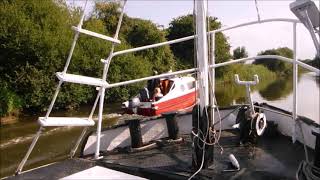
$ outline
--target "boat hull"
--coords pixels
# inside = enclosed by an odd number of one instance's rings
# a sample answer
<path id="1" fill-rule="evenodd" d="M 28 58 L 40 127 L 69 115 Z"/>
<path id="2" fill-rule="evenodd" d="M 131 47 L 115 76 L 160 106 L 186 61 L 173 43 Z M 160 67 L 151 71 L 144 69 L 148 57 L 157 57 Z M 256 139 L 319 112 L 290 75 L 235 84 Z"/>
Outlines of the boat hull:
<path id="1" fill-rule="evenodd" d="M 196 92 L 190 92 L 190 93 L 171 99 L 162 102 L 158 102 L 150 103 L 146 106 L 140 107 L 138 107 L 137 112 L 137 114 L 147 116 L 157 116 L 167 112 L 183 110 L 190 109 L 195 105 Z"/>

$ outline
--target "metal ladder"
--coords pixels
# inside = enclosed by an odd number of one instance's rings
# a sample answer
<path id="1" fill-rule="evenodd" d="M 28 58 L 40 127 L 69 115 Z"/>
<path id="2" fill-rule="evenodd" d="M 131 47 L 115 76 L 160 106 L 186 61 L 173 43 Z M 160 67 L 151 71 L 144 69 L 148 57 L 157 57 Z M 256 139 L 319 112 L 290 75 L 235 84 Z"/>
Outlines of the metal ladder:
<path id="1" fill-rule="evenodd" d="M 89 127 L 95 125 L 95 122 L 93 120 L 93 115 L 99 100 L 98 124 L 97 125 L 97 139 L 95 155 L 95 159 L 99 159 L 100 139 L 102 118 L 104 101 L 105 89 L 108 84 L 106 80 L 107 76 L 108 69 L 112 58 L 115 45 L 121 43 L 118 37 L 124 12 L 124 8 L 127 0 L 124 0 L 121 6 L 121 13 L 118 22 L 117 28 L 114 37 L 109 37 L 105 35 L 94 32 L 88 30 L 82 29 L 83 21 L 84 21 L 86 5 L 88 0 L 86 0 L 78 26 L 73 26 L 72 28 L 75 32 L 75 33 L 71 47 L 63 72 L 57 72 L 56 75 L 59 80 L 57 87 L 52 100 L 45 116 L 46 117 L 39 117 L 37 122 L 41 125 L 39 129 L 35 135 L 31 144 L 26 154 L 20 163 L 17 169 L 15 175 L 20 174 L 27 160 L 31 153 L 43 130 L 47 127 L 81 126 L 85 128 L 83 130 L 70 154 L 71 159 L 73 157 L 81 141 Z M 96 78 L 79 75 L 72 74 L 68 74 L 67 72 L 73 53 L 77 41 L 79 37 L 80 33 L 84 34 L 105 40 L 111 42 L 112 44 L 111 50 L 107 60 L 101 59 L 101 62 L 104 63 L 104 66 L 102 78 Z M 88 85 L 96 87 L 99 91 L 96 98 L 90 114 L 88 118 L 66 117 L 49 117 L 55 102 L 60 90 L 61 86 L 64 82 L 81 84 Z"/>

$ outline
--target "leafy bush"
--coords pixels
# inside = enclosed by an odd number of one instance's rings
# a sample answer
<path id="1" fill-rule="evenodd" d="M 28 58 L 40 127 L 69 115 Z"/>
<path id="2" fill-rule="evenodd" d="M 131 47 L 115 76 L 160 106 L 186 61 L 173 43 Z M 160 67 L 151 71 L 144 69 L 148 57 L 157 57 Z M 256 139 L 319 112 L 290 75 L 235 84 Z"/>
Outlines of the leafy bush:
<path id="1" fill-rule="evenodd" d="M 54 72 L 62 71 L 70 49 L 74 34 L 71 27 L 77 25 L 80 16 L 79 9 L 71 9 L 61 0 L 47 0 L 43 1 L 35 0 L 24 1 L 20 0 L 13 1 L 5 0 L 0 2 L 0 81 L 7 84 L 6 89 L 1 89 L 1 97 L 4 104 L 0 113 L 4 114 L 17 106 L 12 103 L 16 99 L 21 99 L 23 109 L 33 112 L 44 111 L 49 105 L 58 82 Z M 175 68 L 174 58 L 169 47 L 161 47 L 161 48 L 115 57 L 112 61 L 107 79 L 111 83 L 151 75 L 152 71 L 164 72 Z M 96 77 L 101 77 L 104 64 L 99 60 L 108 56 L 111 48 L 111 43 L 100 39 L 81 34 L 76 45 L 70 65 L 67 73 Z M 149 21 L 131 18 L 124 14 L 124 21 L 120 36 L 121 45 L 116 46 L 115 51 L 165 41 L 165 32 L 158 29 L 156 25 Z M 84 22 L 83 28 L 110 36 L 114 35 L 119 16 L 118 3 L 97 3 L 93 12 Z M 93 102 L 97 93 L 94 87 L 85 86 L 76 84 L 64 83 L 55 104 L 55 108 L 73 108 L 83 104 Z M 120 101 L 136 94 L 142 83 L 108 90 L 105 98 L 109 101 Z"/>
<path id="2" fill-rule="evenodd" d="M 8 89 L 7 90 L 7 85 L 6 87 L 5 83 L 1 83 L 2 85 L 0 88 L 0 117 L 7 115 L 12 112 L 19 109 L 22 105 L 22 101 L 21 100 L 18 96 Z"/>
<path id="3" fill-rule="evenodd" d="M 168 30 L 167 28 L 168 33 L 167 37 L 169 41 L 170 40 L 176 39 L 188 36 L 194 35 L 194 27 L 193 14 L 188 14 L 190 15 L 181 16 L 172 20 L 170 23 Z M 174 44 L 171 47 L 172 51 L 179 61 L 179 64 L 182 64 L 182 67 L 194 67 L 194 40 L 191 40 L 180 43 Z M 215 43 L 215 49 L 216 63 L 224 62 L 230 59 L 231 57 L 229 50 L 230 50 L 230 46 L 225 35 L 220 32 L 216 34 Z M 217 18 L 211 17 L 209 18 L 210 26 L 210 30 L 213 30 L 221 28 L 221 22 L 219 22 Z M 180 66 L 179 69 L 183 69 Z"/>
<path id="4" fill-rule="evenodd" d="M 278 60 L 265 58 L 266 59 L 256 59 L 254 62 L 254 64 L 260 64 L 266 66 L 269 70 L 279 73 L 277 74 L 287 75 L 292 73 L 292 64 L 282 61 Z M 283 48 L 271 49 L 260 52 L 259 55 L 277 55 L 282 56 L 293 59 L 293 51 L 290 49 L 286 47 L 281 47 Z"/>

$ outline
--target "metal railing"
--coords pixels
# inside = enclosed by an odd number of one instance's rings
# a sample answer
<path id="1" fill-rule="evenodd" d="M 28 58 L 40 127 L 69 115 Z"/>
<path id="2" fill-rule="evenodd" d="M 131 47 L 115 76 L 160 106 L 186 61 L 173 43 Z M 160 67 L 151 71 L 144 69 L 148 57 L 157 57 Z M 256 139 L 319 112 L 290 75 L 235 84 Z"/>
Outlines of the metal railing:
<path id="1" fill-rule="evenodd" d="M 244 62 L 249 60 L 264 59 L 268 58 L 269 59 L 279 60 L 291 63 L 293 64 L 293 114 L 292 118 L 296 123 L 298 107 L 298 95 L 297 87 L 298 75 L 298 65 L 319 75 L 320 75 L 320 70 L 302 62 L 297 60 L 297 43 L 296 41 L 297 37 L 296 33 L 297 23 L 300 23 L 300 21 L 296 19 L 280 18 L 273 18 L 271 19 L 259 20 L 240 24 L 211 31 L 207 32 L 207 33 L 211 40 L 211 42 L 214 42 L 216 32 L 217 33 L 235 29 L 252 25 L 273 22 L 283 22 L 292 23 L 293 27 L 293 42 L 292 46 L 293 52 L 293 59 L 287 58 L 282 56 L 274 55 L 268 55 L 256 56 L 234 60 L 216 64 L 215 65 L 214 60 L 209 66 L 212 70 L 209 75 L 212 76 L 213 83 L 215 78 L 214 71 L 215 68 L 230 65 L 235 63 L 239 63 Z M 198 35 L 194 35 L 164 42 L 158 43 L 120 51 L 113 53 L 111 58 L 120 55 L 144 50 L 182 42 L 194 39 Z M 175 75 L 187 73 L 197 72 L 197 68 L 190 69 L 169 73 L 137 79 L 110 84 L 108 84 L 105 88 L 117 87 L 134 83 L 147 80 Z M 213 45 L 210 50 L 212 55 L 211 54 L 211 59 L 214 58 L 215 47 Z M 296 130 L 294 127 L 292 135 L 293 134 L 292 140 L 295 141 L 296 139 L 295 135 Z M 209 93 L 214 93 L 214 87 L 213 90 Z"/>

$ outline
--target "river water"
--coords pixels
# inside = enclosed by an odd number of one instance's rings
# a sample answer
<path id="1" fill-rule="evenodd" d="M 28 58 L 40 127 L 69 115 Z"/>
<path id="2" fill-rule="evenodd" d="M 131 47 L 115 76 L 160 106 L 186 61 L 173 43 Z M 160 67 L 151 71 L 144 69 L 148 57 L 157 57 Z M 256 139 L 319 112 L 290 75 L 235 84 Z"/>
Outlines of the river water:
<path id="1" fill-rule="evenodd" d="M 29 146 L 34 135 L 40 126 L 37 123 L 37 116 L 21 116 L 16 123 L 4 125 L 0 126 L 0 178 L 12 174 L 13 174 L 19 163 L 25 154 Z M 67 158 L 71 149 L 76 141 L 81 132 L 82 128 L 76 127 L 66 127 L 62 128 L 47 128 L 44 133 L 40 138 L 24 169 L 29 169 Z M 274 80 L 270 79 L 260 79 L 260 83 L 257 87 L 253 87 L 253 91 L 252 96 L 254 101 L 263 102 L 291 111 L 293 106 L 292 83 L 292 78 L 288 77 Z M 320 107 L 319 103 L 320 95 L 319 96 L 320 88 L 319 78 L 312 73 L 305 73 L 299 76 L 298 87 L 298 114 L 305 116 L 318 121 L 320 120 L 320 115 L 319 111 Z M 219 106 L 224 106 L 242 103 L 245 101 L 245 91 L 244 87 L 240 87 L 232 83 L 216 84 L 216 95 Z M 91 107 L 85 106 L 76 111 L 68 112 L 54 112 L 51 116 L 88 116 Z M 120 113 L 120 103 L 108 105 L 105 110 L 106 113 Z M 116 116 L 109 114 L 104 120 L 104 127 L 116 122 Z"/>

